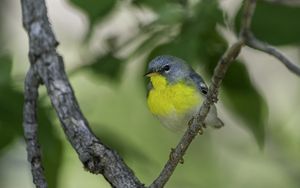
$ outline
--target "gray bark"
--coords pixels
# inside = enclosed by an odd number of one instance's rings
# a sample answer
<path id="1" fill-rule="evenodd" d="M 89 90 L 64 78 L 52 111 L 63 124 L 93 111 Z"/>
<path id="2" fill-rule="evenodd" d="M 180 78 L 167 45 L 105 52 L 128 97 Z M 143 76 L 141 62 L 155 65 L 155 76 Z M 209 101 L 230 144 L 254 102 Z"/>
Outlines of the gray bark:
<path id="1" fill-rule="evenodd" d="M 38 126 L 36 118 L 36 106 L 38 94 L 38 88 L 41 82 L 45 85 L 52 104 L 58 116 L 64 131 L 69 141 L 75 150 L 86 169 L 95 174 L 102 174 L 109 183 L 114 187 L 126 188 L 127 187 L 144 187 L 130 168 L 126 165 L 121 157 L 113 150 L 106 146 L 94 135 L 80 109 L 71 86 L 65 72 L 63 59 L 56 51 L 57 42 L 48 20 L 47 11 L 44 0 L 21 0 L 22 7 L 23 25 L 29 36 L 29 57 L 31 65 L 25 81 L 25 87 L 24 118 L 23 122 L 24 134 L 27 145 L 28 160 L 31 164 L 33 180 L 37 187 L 42 188 L 46 188 L 47 184 L 42 167 L 40 150 L 37 137 Z M 163 187 L 167 182 L 173 173 L 177 165 L 183 161 L 183 157 L 190 144 L 202 128 L 205 119 L 211 105 L 217 101 L 218 90 L 232 61 L 239 55 L 241 48 L 245 45 L 272 55 L 282 62 L 291 71 L 299 76 L 300 74 L 300 68 L 290 61 L 278 51 L 266 44 L 254 38 L 250 30 L 251 23 L 253 14 L 255 10 L 256 0 L 245 0 L 244 11 L 242 22 L 241 34 L 239 38 L 227 51 L 220 60 L 216 67 L 212 78 L 212 82 L 207 95 L 195 120 L 187 130 L 176 147 L 170 154 L 170 157 L 162 171 L 150 186 L 152 188 L 156 188 Z"/>
<path id="2" fill-rule="evenodd" d="M 65 133 L 69 141 L 72 145 L 87 170 L 96 174 L 102 174 L 109 183 L 114 187 L 143 187 L 143 185 L 134 174 L 132 170 L 126 165 L 121 157 L 113 150 L 104 145 L 92 132 L 87 122 L 80 109 L 71 86 L 65 72 L 63 59 L 56 51 L 57 42 L 48 21 L 47 12 L 44 0 L 21 0 L 22 7 L 23 25 L 29 36 L 29 57 L 31 66 L 28 74 L 35 74 L 39 77 L 46 88 L 52 104 L 58 116 Z M 47 187 L 41 164 L 39 148 L 37 144 L 37 124 L 35 116 L 36 112 L 36 102 L 38 85 L 34 79 L 27 79 L 25 83 L 25 96 L 24 119 L 24 130 L 27 143 L 27 149 L 29 162 L 31 163 L 34 181 L 37 187 Z"/>

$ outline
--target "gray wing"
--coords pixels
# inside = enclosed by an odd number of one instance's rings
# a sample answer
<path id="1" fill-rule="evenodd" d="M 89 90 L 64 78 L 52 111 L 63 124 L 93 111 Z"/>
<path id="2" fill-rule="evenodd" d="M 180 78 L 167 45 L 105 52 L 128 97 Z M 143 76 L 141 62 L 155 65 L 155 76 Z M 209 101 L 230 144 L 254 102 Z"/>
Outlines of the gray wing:
<path id="1" fill-rule="evenodd" d="M 206 96 L 208 91 L 208 88 L 204 81 L 200 75 L 193 71 L 190 73 L 190 77 L 198 89 L 202 94 Z"/>
<path id="2" fill-rule="evenodd" d="M 149 80 L 149 83 L 147 85 L 147 98 L 149 94 L 149 92 L 153 87 L 151 82 Z"/>

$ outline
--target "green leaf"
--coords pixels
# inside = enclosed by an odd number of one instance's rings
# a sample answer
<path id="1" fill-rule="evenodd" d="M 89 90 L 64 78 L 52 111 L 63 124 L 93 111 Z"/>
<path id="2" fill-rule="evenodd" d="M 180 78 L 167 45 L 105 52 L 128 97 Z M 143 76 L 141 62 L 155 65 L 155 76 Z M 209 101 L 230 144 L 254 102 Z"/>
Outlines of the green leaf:
<path id="1" fill-rule="evenodd" d="M 52 123 L 53 119 L 51 119 L 50 115 L 52 111 L 46 107 L 41 105 L 39 105 L 38 110 L 38 123 L 39 127 L 38 128 L 38 132 L 39 140 L 42 152 L 42 161 L 45 173 L 45 174 L 48 184 L 49 187 L 58 187 L 58 181 L 60 169 L 62 162 L 63 149 L 62 142 L 58 135 L 58 134 L 55 130 L 55 125 Z"/>
<path id="2" fill-rule="evenodd" d="M 0 56 L 0 113 L 0 151 L 5 147 L 9 145 L 17 135 L 22 135 L 22 125 L 23 95 L 22 93 L 14 89 L 12 82 L 11 76 L 10 76 L 12 65 L 12 61 L 9 55 Z"/>
<path id="3" fill-rule="evenodd" d="M 244 64 L 240 62 L 234 62 L 230 67 L 223 81 L 222 88 L 225 94 L 224 101 L 225 105 L 235 113 L 239 116 L 238 117 L 245 121 L 247 127 L 254 135 L 256 140 L 260 147 L 263 147 L 264 143 L 265 135 L 266 111 L 266 105 L 261 95 L 257 92 L 255 88 L 252 84 L 247 70 Z"/>
<path id="4" fill-rule="evenodd" d="M 0 96 L 0 120 L 3 124 L 8 126 L 7 129 L 12 129 L 16 130 L 13 132 L 21 132 L 22 125 L 22 121 L 23 99 L 24 98 L 22 93 L 13 89 L 11 86 L 0 86 L 0 91 L 1 89 Z"/>
<path id="5" fill-rule="evenodd" d="M 200 1 L 194 8 L 195 15 L 191 17 L 187 17 L 181 25 L 179 34 L 172 40 L 155 48 L 151 53 L 149 59 L 151 59 L 158 55 L 167 54 L 177 56 L 185 60 L 189 63 L 197 63 L 199 62 L 206 63 L 209 61 L 206 57 L 210 56 L 210 54 L 223 49 L 224 40 L 219 40 L 223 38 L 221 38 L 216 30 L 216 24 L 222 22 L 222 13 L 215 1 Z"/>
<path id="6" fill-rule="evenodd" d="M 107 0 L 103 1 L 95 0 L 83 0 L 85 1 L 79 0 L 70 0 L 70 2 L 77 6 L 79 8 L 87 14 L 90 20 L 91 24 L 95 24 L 96 21 L 99 21 L 105 17 L 114 7 L 117 1 L 115 0 Z"/>
<path id="7" fill-rule="evenodd" d="M 166 6 L 162 6 L 162 7 L 156 10 L 159 16 L 157 20 L 158 23 L 161 24 L 167 24 L 165 25 L 172 24 L 176 24 L 182 21 L 184 17 L 184 10 L 180 5 L 176 4 L 166 4 Z"/>
<path id="8" fill-rule="evenodd" d="M 168 0 L 133 0 L 132 3 L 137 6 L 146 6 L 150 8 L 154 11 L 158 11 L 159 9 L 167 4 Z"/>
<path id="9" fill-rule="evenodd" d="M 222 13 L 215 1 L 208 1 L 204 0 L 195 6 L 195 16 L 186 19 L 181 26 L 179 34 L 174 39 L 155 48 L 150 54 L 149 59 L 151 59 L 158 55 L 167 54 L 173 55 L 184 59 L 187 63 L 194 64 L 201 64 L 204 71 L 206 71 L 208 75 L 212 76 L 213 71 L 218 61 L 226 49 L 226 42 L 216 29 L 216 25 L 223 22 Z M 225 92 L 226 96 L 224 102 L 226 106 L 245 122 L 246 127 L 253 133 L 258 144 L 262 146 L 264 142 L 264 135 L 265 117 L 263 113 L 263 109 L 265 105 L 264 101 L 253 86 L 251 82 L 246 69 L 242 63 L 234 63 L 230 68 L 228 73 L 225 78 L 222 88 Z"/>
<path id="10" fill-rule="evenodd" d="M 222 101 L 228 109 L 232 111 L 236 116 L 245 122 L 247 129 L 251 131 L 254 136 L 257 143 L 262 148 L 264 144 L 265 133 L 266 113 L 267 108 L 265 102 L 254 86 L 252 84 L 248 72 L 246 68 L 242 63 L 237 61 L 232 63 L 227 72 L 221 86 L 221 90 L 224 91 L 225 97 L 222 97 Z M 211 53 L 206 52 L 207 56 L 205 58 L 211 63 L 206 63 L 205 70 L 211 78 L 215 67 L 218 61 L 222 55 L 225 51 L 225 46 L 223 46 L 223 52 L 217 50 Z M 221 41 L 221 39 L 218 40 Z"/>
<path id="11" fill-rule="evenodd" d="M 10 75 L 12 68 L 12 61 L 10 56 L 5 54 L 6 55 L 0 55 L 0 85 L 5 85 L 9 84 L 11 78 Z"/>
<path id="12" fill-rule="evenodd" d="M 121 77 L 121 73 L 123 69 L 124 60 L 116 57 L 112 54 L 107 54 L 107 55 L 96 58 L 92 63 L 81 68 L 91 70 L 96 75 L 101 77 L 103 76 L 113 81 L 119 81 Z"/>
<path id="13" fill-rule="evenodd" d="M 272 3 L 265 1 L 258 1 L 255 12 L 253 18 L 251 29 L 256 37 L 271 44 L 276 45 L 300 44 L 300 26 L 299 22 L 300 18 L 300 6 L 288 6 L 283 4 L 277 3 Z M 240 26 L 242 7 L 236 17 L 236 30 L 239 31 Z"/>
<path id="14" fill-rule="evenodd" d="M 149 163 L 152 162 L 147 155 L 139 150 L 136 145 L 127 139 L 123 138 L 122 135 L 119 135 L 105 127 L 100 125 L 97 125 L 97 123 L 92 123 L 94 126 L 93 130 L 95 131 L 96 136 L 97 136 L 102 139 L 100 140 L 104 143 L 109 147 L 110 147 L 117 151 L 121 156 L 125 158 L 129 158 Z"/>
<path id="15" fill-rule="evenodd" d="M 16 135 L 16 133 L 13 129 L 9 127 L 9 124 L 5 123 L 4 124 L 1 120 L 0 125 L 0 137 L 1 135 L 0 144 L 0 157 L 2 153 L 2 150 L 12 143 Z"/>
<path id="16" fill-rule="evenodd" d="M 70 2 L 80 9 L 88 16 L 90 23 L 89 31 L 88 32 L 86 38 L 89 38 L 91 34 L 92 29 L 94 25 L 102 20 L 112 11 L 115 6 L 117 2 L 117 0 L 69 0 Z"/>

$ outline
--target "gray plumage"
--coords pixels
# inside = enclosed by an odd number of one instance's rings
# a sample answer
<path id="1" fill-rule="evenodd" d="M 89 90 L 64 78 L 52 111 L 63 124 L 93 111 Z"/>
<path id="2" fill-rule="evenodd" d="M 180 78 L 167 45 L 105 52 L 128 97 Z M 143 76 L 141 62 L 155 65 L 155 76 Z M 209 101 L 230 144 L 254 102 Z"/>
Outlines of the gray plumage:
<path id="1" fill-rule="evenodd" d="M 182 81 L 186 84 L 196 87 L 199 92 L 204 98 L 207 94 L 208 88 L 201 76 L 194 71 L 191 66 L 190 66 L 183 60 L 179 58 L 173 56 L 167 55 L 163 55 L 157 57 L 150 61 L 147 71 L 146 75 L 149 75 L 151 73 L 158 73 L 165 77 L 169 84 L 175 84 Z M 178 117 L 178 115 L 173 115 L 169 117 L 158 117 L 164 125 L 174 130 L 183 129 L 183 124 L 187 124 L 190 119 L 197 113 L 202 103 L 199 100 L 199 106 L 183 116 Z M 216 128 L 220 128 L 224 125 L 222 121 L 217 117 L 217 111 L 215 105 L 212 105 L 210 110 L 205 120 L 205 124 L 210 125 Z M 148 93 L 153 87 L 150 81 L 148 87 Z"/>

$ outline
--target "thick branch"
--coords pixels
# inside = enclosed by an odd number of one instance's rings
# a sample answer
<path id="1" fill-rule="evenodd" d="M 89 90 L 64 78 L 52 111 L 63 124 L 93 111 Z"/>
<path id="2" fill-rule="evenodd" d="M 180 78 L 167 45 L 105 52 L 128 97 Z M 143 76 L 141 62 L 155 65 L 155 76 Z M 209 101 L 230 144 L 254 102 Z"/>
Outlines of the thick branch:
<path id="1" fill-rule="evenodd" d="M 31 169 L 33 177 L 33 181 L 37 188 L 47 188 L 48 186 L 45 178 L 41 160 L 41 153 L 38 141 L 38 134 L 37 116 L 36 111 L 37 106 L 38 90 L 39 82 L 37 78 L 32 69 L 28 71 L 25 81 L 24 96 L 25 103 L 24 101 L 23 117 L 24 115 L 23 123 L 24 135 L 27 146 L 28 161 L 31 165 Z"/>
<path id="2" fill-rule="evenodd" d="M 21 0 L 22 6 L 23 23 L 24 27 L 28 33 L 30 46 L 29 55 L 32 66 L 27 76 L 35 74 L 39 77 L 45 85 L 51 100 L 52 104 L 56 111 L 66 135 L 85 167 L 91 172 L 96 174 L 101 173 L 113 187 L 143 187 L 143 184 L 136 178 L 131 170 L 117 153 L 106 146 L 94 135 L 80 109 L 71 86 L 65 73 L 63 59 L 56 51 L 57 42 L 48 21 L 47 12 L 44 0 Z M 259 49 L 273 55 L 283 62 L 290 69 L 299 75 L 298 67 L 295 66 L 277 51 L 269 47 L 265 44 L 251 38 L 250 26 L 255 7 L 256 0 L 245 0 L 245 6 L 241 31 L 241 37 L 235 44 L 230 47 L 220 60 L 214 72 L 208 94 L 200 109 L 196 119 L 185 133 L 176 148 L 171 152 L 170 157 L 161 173 L 158 177 L 149 187 L 163 187 L 169 179 L 178 164 L 182 159 L 187 149 L 200 130 L 212 104 L 217 101 L 218 90 L 230 64 L 238 55 L 244 43 L 254 48 Z M 47 187 L 41 164 L 40 153 L 36 137 L 37 127 L 35 115 L 38 81 L 32 78 L 26 80 L 25 91 L 24 127 L 27 144 L 28 158 L 32 165 L 32 173 L 37 187 Z M 32 87 L 31 91 L 28 87 Z M 33 95 L 29 95 L 30 91 Z"/>
<path id="3" fill-rule="evenodd" d="M 46 8 L 44 0 L 21 0 L 22 7 L 23 23 L 25 29 L 28 33 L 30 45 L 29 57 L 34 71 L 41 79 L 47 89 L 49 95 L 53 106 L 55 109 L 67 137 L 87 170 L 96 174 L 101 173 L 113 187 L 144 187 L 134 175 L 131 169 L 127 166 L 119 155 L 114 151 L 104 145 L 91 131 L 87 122 L 80 109 L 72 89 L 65 72 L 63 60 L 56 51 L 57 42 L 51 28 L 48 20 Z M 34 169 L 33 169 L 33 174 L 40 173 Z M 28 150 L 28 155 L 32 155 L 32 151 Z M 46 186 L 46 184 L 44 177 L 43 181 Z"/>

